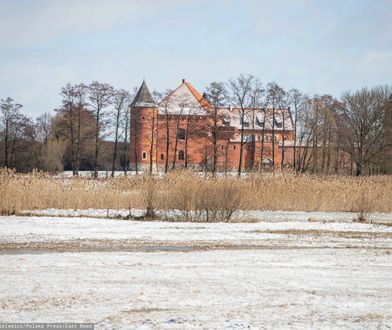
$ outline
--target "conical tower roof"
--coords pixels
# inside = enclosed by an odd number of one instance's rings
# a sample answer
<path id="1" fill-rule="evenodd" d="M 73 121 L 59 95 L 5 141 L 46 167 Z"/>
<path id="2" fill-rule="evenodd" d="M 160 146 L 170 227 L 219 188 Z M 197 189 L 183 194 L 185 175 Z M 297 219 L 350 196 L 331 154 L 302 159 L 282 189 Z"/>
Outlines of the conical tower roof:
<path id="1" fill-rule="evenodd" d="M 133 106 L 142 107 L 155 107 L 156 105 L 154 100 L 144 80 L 140 87 L 131 105 Z"/>

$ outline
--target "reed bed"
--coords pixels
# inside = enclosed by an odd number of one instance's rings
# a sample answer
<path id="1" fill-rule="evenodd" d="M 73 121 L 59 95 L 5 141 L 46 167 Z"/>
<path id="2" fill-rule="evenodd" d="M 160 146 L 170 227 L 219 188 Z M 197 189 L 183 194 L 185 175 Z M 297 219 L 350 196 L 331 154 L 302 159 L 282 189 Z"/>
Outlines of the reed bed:
<path id="1" fill-rule="evenodd" d="M 155 210 L 179 210 L 183 217 L 200 215 L 207 210 L 211 219 L 228 219 L 233 211 L 238 209 L 247 210 L 277 210 L 322 211 L 381 212 L 392 212 L 392 177 L 388 176 L 357 177 L 335 176 L 322 177 L 305 175 L 281 174 L 251 174 L 243 178 L 229 177 L 216 178 L 189 172 L 173 172 L 165 176 L 156 177 L 142 176 L 119 177 L 104 179 L 78 178 L 68 178 L 35 172 L 28 174 L 19 174 L 3 168 L 0 172 L 0 214 L 14 214 L 24 210 L 32 210 L 52 208 L 63 209 L 117 209 L 140 208 L 150 210 L 152 215 Z"/>

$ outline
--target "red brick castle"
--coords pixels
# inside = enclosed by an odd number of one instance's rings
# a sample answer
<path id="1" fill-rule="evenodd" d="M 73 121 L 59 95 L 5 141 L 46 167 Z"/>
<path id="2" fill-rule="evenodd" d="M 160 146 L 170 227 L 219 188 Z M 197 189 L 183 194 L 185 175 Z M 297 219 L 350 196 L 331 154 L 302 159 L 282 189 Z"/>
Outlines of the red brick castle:
<path id="1" fill-rule="evenodd" d="M 262 167 L 272 167 L 291 166 L 293 161 L 293 150 L 294 130 L 290 109 L 267 109 L 261 108 L 247 109 L 244 115 L 240 115 L 238 109 L 227 107 L 218 108 L 218 120 L 212 120 L 213 106 L 190 83 L 183 80 L 181 84 L 171 93 L 156 104 L 144 80 L 131 105 L 130 169 L 141 170 L 161 171 L 166 169 L 181 168 L 210 169 L 213 165 L 214 154 L 216 154 L 216 171 L 223 171 L 237 170 L 239 166 L 241 146 L 241 127 L 244 129 L 242 148 L 243 152 L 241 168 L 245 170 L 256 170 Z M 216 132 L 213 140 L 212 131 Z"/>

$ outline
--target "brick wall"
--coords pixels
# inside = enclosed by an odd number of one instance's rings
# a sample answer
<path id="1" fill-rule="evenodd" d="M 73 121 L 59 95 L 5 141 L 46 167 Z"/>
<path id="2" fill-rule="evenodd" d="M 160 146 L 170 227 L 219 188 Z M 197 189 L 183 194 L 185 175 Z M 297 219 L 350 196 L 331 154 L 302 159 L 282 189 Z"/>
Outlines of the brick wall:
<path id="1" fill-rule="evenodd" d="M 187 165 L 191 168 L 203 168 L 207 165 L 211 167 L 213 160 L 213 147 L 211 137 L 208 133 L 210 120 L 207 116 L 192 115 L 190 116 L 166 115 L 158 114 L 158 108 L 132 107 L 131 112 L 130 151 L 130 168 L 134 169 L 137 161 L 138 168 L 144 170 L 149 168 L 150 160 L 151 137 L 154 136 L 152 160 L 155 168 L 163 169 L 168 156 L 168 166 L 171 170 L 175 157 L 175 168 L 185 167 L 187 158 Z M 217 141 L 217 166 L 219 171 L 238 169 L 241 148 L 238 136 L 240 132 L 233 127 L 222 128 Z M 244 142 L 243 148 L 242 169 L 250 169 L 253 163 L 253 168 L 257 169 L 260 165 L 262 144 L 260 140 L 261 132 L 255 131 L 255 142 Z M 266 131 L 263 149 L 263 157 L 264 163 L 272 158 L 272 143 L 271 132 Z M 280 168 L 282 151 L 280 144 L 282 137 L 281 132 L 275 132 L 275 166 Z M 293 157 L 293 148 L 287 147 L 285 151 L 285 164 L 292 165 Z M 289 131 L 284 133 L 287 141 L 293 141 L 293 132 Z M 169 133 L 169 151 L 166 150 L 167 138 L 167 126 Z M 177 138 L 177 131 L 183 130 L 179 134 Z M 176 151 L 176 138 L 178 143 Z"/>

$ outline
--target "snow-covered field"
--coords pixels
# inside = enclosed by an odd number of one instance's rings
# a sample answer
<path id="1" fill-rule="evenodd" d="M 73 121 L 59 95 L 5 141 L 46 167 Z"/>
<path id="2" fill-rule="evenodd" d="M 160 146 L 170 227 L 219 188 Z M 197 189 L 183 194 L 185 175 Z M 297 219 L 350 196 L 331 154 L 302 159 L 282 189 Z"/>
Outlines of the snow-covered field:
<path id="1" fill-rule="evenodd" d="M 258 210 L 250 210 L 244 211 L 240 210 L 233 213 L 232 221 L 244 222 L 249 221 L 257 221 L 280 222 L 292 221 L 299 222 L 306 221 L 347 222 L 352 222 L 358 215 L 356 212 L 332 212 L 310 211 L 306 212 L 302 211 L 280 211 Z M 33 215 L 60 216 L 65 217 L 105 217 L 128 216 L 130 210 L 133 216 L 140 216 L 144 214 L 146 210 L 136 209 L 75 209 L 46 209 L 44 210 L 22 211 L 22 213 Z M 392 213 L 379 213 L 375 212 L 367 215 L 368 220 L 375 223 L 388 223 L 392 224 Z M 176 211 L 157 211 L 158 214 L 165 215 Z"/>
<path id="2" fill-rule="evenodd" d="M 188 329 L 261 328 L 332 329 L 336 328 L 385 329 L 392 328 L 392 227 L 376 224 L 362 224 L 342 221 L 334 216 L 328 221 L 305 221 L 280 220 L 276 213 L 274 220 L 251 223 L 196 223 L 150 222 L 84 218 L 38 217 L 0 217 L 0 322 L 94 322 L 98 328 Z"/>

